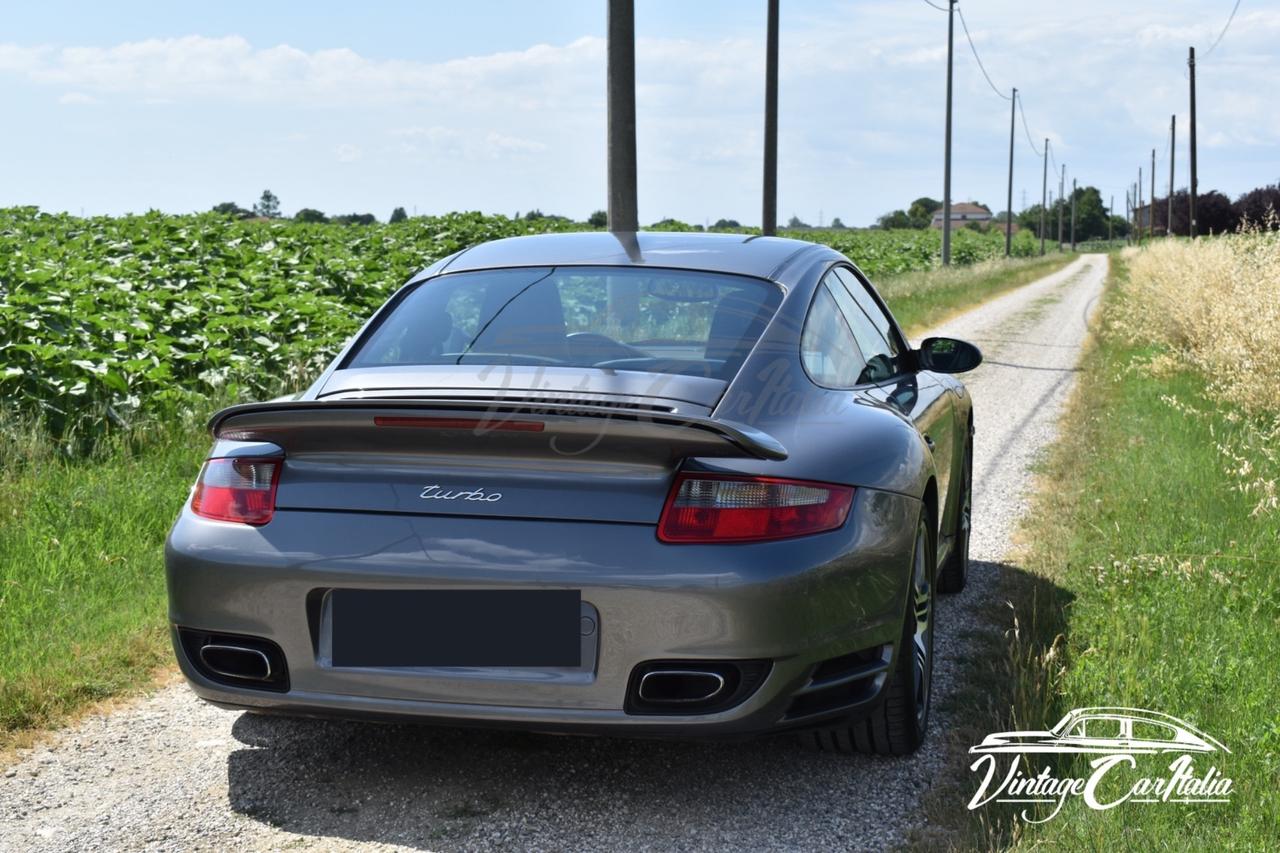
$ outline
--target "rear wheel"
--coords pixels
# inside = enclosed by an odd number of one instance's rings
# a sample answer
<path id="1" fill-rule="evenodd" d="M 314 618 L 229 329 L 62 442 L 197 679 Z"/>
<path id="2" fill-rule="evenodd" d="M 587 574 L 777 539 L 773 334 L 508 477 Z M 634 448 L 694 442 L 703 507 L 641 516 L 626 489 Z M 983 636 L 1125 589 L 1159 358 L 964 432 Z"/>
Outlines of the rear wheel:
<path id="1" fill-rule="evenodd" d="M 962 466 L 962 480 L 960 486 L 960 505 L 957 513 L 955 537 L 952 548 L 945 562 L 938 568 L 938 590 L 943 593 L 958 593 L 966 586 L 969 562 L 970 537 L 972 518 L 972 478 L 973 454 L 972 437 L 966 441 L 964 460 Z"/>
<path id="2" fill-rule="evenodd" d="M 915 751 L 923 741 L 928 721 L 934 653 L 934 624 L 935 554 L 926 515 L 922 513 L 917 529 L 912 562 L 912 572 L 902 633 L 894 667 L 890 674 L 884 701 L 873 710 L 833 726 L 801 733 L 802 740 L 810 747 L 829 752 L 887 755 L 904 755 Z"/>

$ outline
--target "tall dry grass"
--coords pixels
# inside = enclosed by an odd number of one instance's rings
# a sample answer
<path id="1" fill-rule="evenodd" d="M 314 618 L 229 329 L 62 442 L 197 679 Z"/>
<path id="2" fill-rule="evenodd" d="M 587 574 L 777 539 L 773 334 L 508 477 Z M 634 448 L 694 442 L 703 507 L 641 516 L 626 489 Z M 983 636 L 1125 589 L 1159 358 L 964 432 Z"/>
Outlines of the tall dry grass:
<path id="1" fill-rule="evenodd" d="M 1169 356 L 1200 371 L 1208 379 L 1212 395 L 1252 414 L 1280 414 L 1280 231 L 1252 229 L 1233 234 L 1195 241 L 1164 242 L 1126 255 L 1130 275 L 1128 328 L 1137 338 L 1167 344 Z"/>
<path id="2" fill-rule="evenodd" d="M 1187 417 L 1204 417 L 1208 407 L 1220 411 L 1233 426 L 1229 433 L 1215 435 L 1217 449 L 1235 489 L 1255 499 L 1254 517 L 1280 511 L 1280 326 L 1280 230 L 1275 230 L 1276 214 L 1272 212 L 1268 229 L 1254 227 L 1211 239 L 1159 243 L 1142 250 L 1128 250 L 1123 254 L 1129 273 L 1120 325 L 1134 340 L 1162 344 L 1162 352 L 1141 367 L 1154 373 L 1191 367 L 1206 379 L 1209 400 L 1181 400 L 1168 397 L 1163 401 Z"/>

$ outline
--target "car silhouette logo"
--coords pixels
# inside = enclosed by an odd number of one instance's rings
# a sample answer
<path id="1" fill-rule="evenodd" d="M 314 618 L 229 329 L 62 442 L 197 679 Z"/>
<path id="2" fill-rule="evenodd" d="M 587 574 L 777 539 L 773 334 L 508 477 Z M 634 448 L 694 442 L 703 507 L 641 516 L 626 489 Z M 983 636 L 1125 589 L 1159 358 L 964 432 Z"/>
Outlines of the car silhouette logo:
<path id="1" fill-rule="evenodd" d="M 1230 752 L 1221 742 L 1172 715 L 1140 709 L 1118 708 L 1085 708 L 1073 710 L 1049 731 L 1015 731 L 994 733 L 970 749 L 970 753 L 1082 753 L 1105 754 L 1151 754 L 1167 752 L 1193 753 Z"/>

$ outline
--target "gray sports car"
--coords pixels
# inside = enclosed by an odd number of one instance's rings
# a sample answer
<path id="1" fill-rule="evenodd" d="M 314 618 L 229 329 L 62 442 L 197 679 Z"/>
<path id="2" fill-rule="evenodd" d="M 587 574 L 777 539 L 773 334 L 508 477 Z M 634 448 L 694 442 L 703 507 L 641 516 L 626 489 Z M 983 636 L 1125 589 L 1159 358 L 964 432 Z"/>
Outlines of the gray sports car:
<path id="1" fill-rule="evenodd" d="M 926 732 L 933 658 L 934 593 L 962 588 L 967 570 L 973 429 L 970 399 L 953 374 L 974 368 L 982 357 L 970 343 L 934 337 L 913 350 L 874 289 L 849 260 L 828 247 L 786 239 L 715 234 L 583 233 L 500 239 L 445 258 L 413 277 L 372 317 L 307 391 L 296 397 L 223 409 L 210 422 L 214 445 L 166 545 L 171 630 L 179 664 L 197 695 L 219 705 L 256 711 L 639 735 L 706 736 L 796 730 L 820 749 L 900 754 L 916 749 Z"/>

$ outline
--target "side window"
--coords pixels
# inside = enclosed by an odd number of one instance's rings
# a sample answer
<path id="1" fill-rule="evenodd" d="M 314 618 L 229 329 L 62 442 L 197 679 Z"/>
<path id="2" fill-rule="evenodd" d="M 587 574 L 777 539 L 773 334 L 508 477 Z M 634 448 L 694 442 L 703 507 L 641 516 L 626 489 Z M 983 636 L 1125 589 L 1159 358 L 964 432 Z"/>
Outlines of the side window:
<path id="1" fill-rule="evenodd" d="M 801 339 L 802 360 L 807 371 L 814 381 L 824 386 L 842 388 L 857 384 L 866 364 L 842 315 L 826 283 L 820 285 L 806 320 Z"/>
<path id="2" fill-rule="evenodd" d="M 1082 737 L 1108 739 L 1118 739 L 1122 736 L 1121 721 L 1115 718 L 1097 717 L 1092 717 L 1084 719 L 1074 733 Z"/>
<path id="3" fill-rule="evenodd" d="M 848 268 L 838 268 L 833 271 L 843 284 L 847 293 L 870 323 L 875 334 L 866 340 L 854 329 L 869 363 L 881 371 L 890 371 L 875 378 L 880 379 L 900 373 L 905 368 L 902 357 L 902 345 L 890 319 L 874 299 L 864 283 Z"/>
<path id="4" fill-rule="evenodd" d="M 1157 722 L 1140 720 L 1132 720 L 1131 725 L 1131 733 L 1133 738 L 1141 740 L 1156 741 L 1172 741 L 1177 739 L 1177 732 L 1171 727 Z"/>

